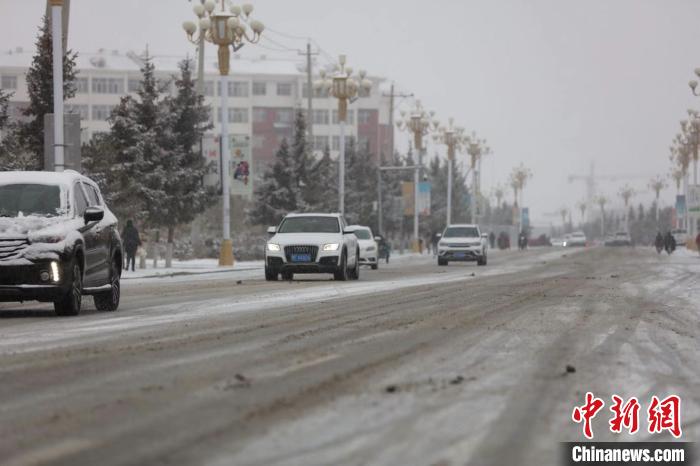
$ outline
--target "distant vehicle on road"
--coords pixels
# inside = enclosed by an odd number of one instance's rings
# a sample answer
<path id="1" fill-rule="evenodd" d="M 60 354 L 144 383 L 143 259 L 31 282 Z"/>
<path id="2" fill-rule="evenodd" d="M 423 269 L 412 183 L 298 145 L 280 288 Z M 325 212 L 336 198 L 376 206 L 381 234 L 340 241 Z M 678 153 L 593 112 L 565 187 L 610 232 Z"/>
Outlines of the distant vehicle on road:
<path id="1" fill-rule="evenodd" d="M 557 247 L 563 247 L 565 242 L 565 238 L 552 238 L 551 241 L 551 245 Z"/>
<path id="2" fill-rule="evenodd" d="M 268 232 L 271 236 L 266 244 L 265 253 L 265 278 L 269 281 L 277 280 L 280 273 L 284 280 L 292 280 L 294 274 L 319 273 L 329 273 L 334 275 L 335 280 L 359 279 L 360 251 L 357 238 L 348 228 L 342 214 L 310 213 L 299 214 L 293 213 L 286 215 L 278 227 L 269 227 Z"/>
<path id="3" fill-rule="evenodd" d="M 438 252 L 437 261 L 439 266 L 446 266 L 451 261 L 476 261 L 479 266 L 483 266 L 487 265 L 487 235 L 482 235 L 478 225 L 468 224 L 449 225 L 444 231 L 438 245 Z"/>
<path id="4" fill-rule="evenodd" d="M 372 270 L 378 270 L 378 241 L 382 238 L 373 236 L 371 229 L 367 226 L 353 225 L 347 228 L 348 230 L 353 232 L 357 238 L 360 251 L 360 264 L 370 266 Z"/>
<path id="5" fill-rule="evenodd" d="M 675 229 L 671 231 L 671 233 L 676 243 L 676 246 L 683 246 L 685 247 L 687 242 L 688 236 L 687 230 L 685 229 Z"/>
<path id="6" fill-rule="evenodd" d="M 563 245 L 566 247 L 585 247 L 587 243 L 587 239 L 584 233 L 579 231 L 580 232 L 574 232 L 567 236 Z"/>
<path id="7" fill-rule="evenodd" d="M 54 303 L 55 312 L 61 316 L 74 316 L 80 314 L 83 295 L 93 295 L 96 309 L 106 311 L 116 311 L 120 301 L 120 277 L 123 263 L 122 245 L 117 226 L 117 220 L 107 207 L 97 185 L 87 177 L 71 170 L 63 172 L 0 172 L 0 301 L 18 301 L 33 300 Z"/>
<path id="8" fill-rule="evenodd" d="M 631 239 L 629 234 L 625 232 L 618 232 L 611 236 L 605 239 L 605 246 L 631 246 Z"/>

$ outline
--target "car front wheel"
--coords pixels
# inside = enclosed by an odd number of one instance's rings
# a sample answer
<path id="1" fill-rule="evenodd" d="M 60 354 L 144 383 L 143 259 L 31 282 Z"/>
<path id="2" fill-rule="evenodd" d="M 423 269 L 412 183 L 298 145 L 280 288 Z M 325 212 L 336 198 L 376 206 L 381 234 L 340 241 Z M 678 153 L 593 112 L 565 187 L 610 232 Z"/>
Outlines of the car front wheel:
<path id="1" fill-rule="evenodd" d="M 97 294 L 94 297 L 95 308 L 100 311 L 105 311 L 112 312 L 118 309 L 120 301 L 120 269 L 118 263 L 113 261 L 110 274 L 110 283 L 111 287 L 109 291 Z"/>
<path id="2" fill-rule="evenodd" d="M 343 252 L 342 254 L 340 263 L 337 270 L 334 273 L 334 279 L 337 281 L 346 281 L 348 277 L 347 263 L 346 252 Z"/>
<path id="3" fill-rule="evenodd" d="M 266 281 L 277 281 L 278 279 L 278 272 L 273 269 L 266 267 L 265 268 L 265 277 Z"/>
<path id="4" fill-rule="evenodd" d="M 82 276 L 80 268 L 78 264 L 74 263 L 72 272 L 70 289 L 65 296 L 59 300 L 54 302 L 55 313 L 60 316 L 76 316 L 80 313 L 82 300 Z"/>

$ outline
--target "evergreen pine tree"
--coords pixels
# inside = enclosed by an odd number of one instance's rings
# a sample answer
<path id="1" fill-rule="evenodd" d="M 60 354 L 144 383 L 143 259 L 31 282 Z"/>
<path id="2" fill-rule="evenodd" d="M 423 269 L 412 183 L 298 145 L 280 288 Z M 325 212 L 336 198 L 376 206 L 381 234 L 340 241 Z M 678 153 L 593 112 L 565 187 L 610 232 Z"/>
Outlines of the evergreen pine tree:
<path id="1" fill-rule="evenodd" d="M 374 159 L 367 146 L 360 147 L 351 140 L 346 151 L 346 161 L 347 165 L 346 178 L 346 217 L 350 223 L 360 224 L 370 226 L 376 230 L 376 212 L 373 205 L 377 199 L 376 166 Z"/>
<path id="2" fill-rule="evenodd" d="M 23 112 L 24 116 L 28 117 L 28 121 L 19 124 L 19 138 L 24 150 L 31 156 L 31 169 L 43 169 L 44 163 L 44 115 L 53 112 L 53 79 L 52 40 L 50 24 L 48 17 L 44 16 L 36 43 L 37 51 L 26 75 L 29 104 Z M 64 100 L 72 98 L 76 93 L 75 80 L 76 76 L 75 63 L 76 54 L 69 50 L 65 54 L 63 58 L 63 84 Z"/>
<path id="3" fill-rule="evenodd" d="M 297 193 L 297 204 L 295 208 L 298 211 L 306 211 L 313 202 L 313 199 L 309 198 L 307 191 L 318 181 L 308 177 L 314 160 L 310 154 L 310 148 L 306 140 L 306 124 L 303 112 L 299 111 L 296 114 L 292 145 L 291 148 L 291 156 L 293 169 L 294 183 Z"/>
<path id="4" fill-rule="evenodd" d="M 255 195 L 254 207 L 249 213 L 249 220 L 255 225 L 277 225 L 285 214 L 296 210 L 298 191 L 295 176 L 295 167 L 290 152 L 289 146 L 285 138 L 276 154 L 275 163 L 264 173 L 262 182 L 256 190 Z"/>
<path id="5" fill-rule="evenodd" d="M 204 103 L 204 98 L 196 92 L 191 70 L 191 62 L 186 60 L 180 64 L 180 77 L 175 81 L 177 96 L 165 98 L 164 107 L 165 111 L 164 140 L 167 151 L 164 158 L 158 165 L 163 167 L 163 189 L 166 197 L 159 204 L 159 209 L 150 215 L 155 224 L 166 226 L 168 230 L 169 253 L 165 263 L 169 266 L 171 246 L 174 239 L 174 229 L 178 224 L 189 223 L 213 201 L 216 192 L 203 186 L 202 181 L 207 169 L 205 161 L 199 151 L 199 144 L 205 132 L 213 126 L 209 121 L 209 109 Z"/>
<path id="6" fill-rule="evenodd" d="M 10 124 L 8 111 L 10 94 L 0 89 L 0 170 L 4 171 L 11 170 L 21 170 L 25 169 L 29 162 L 17 146 L 15 125 Z"/>
<path id="7" fill-rule="evenodd" d="M 330 150 L 327 146 L 321 158 L 311 165 L 311 169 L 307 172 L 308 180 L 304 193 L 308 210 L 318 212 L 333 212 L 337 210 L 338 202 L 337 179 L 338 179 L 337 166 L 336 162 L 331 159 Z"/>

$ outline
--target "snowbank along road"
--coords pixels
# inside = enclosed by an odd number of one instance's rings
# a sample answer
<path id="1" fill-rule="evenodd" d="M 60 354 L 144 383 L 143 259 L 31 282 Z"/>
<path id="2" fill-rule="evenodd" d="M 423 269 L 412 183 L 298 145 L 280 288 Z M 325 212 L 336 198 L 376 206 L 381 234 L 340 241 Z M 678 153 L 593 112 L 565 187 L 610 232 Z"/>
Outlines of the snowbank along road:
<path id="1" fill-rule="evenodd" d="M 337 283 L 314 277 L 301 281 L 266 283 L 257 271 L 164 279 L 124 280 L 122 309 L 113 315 L 91 311 L 75 319 L 55 318 L 51 307 L 35 304 L 0 304 L 0 458 L 5 465 L 180 464 L 230 465 L 339 464 L 539 465 L 556 463 L 560 441 L 581 441 L 581 427 L 571 422 L 571 411 L 589 390 L 608 400 L 612 393 L 644 399 L 676 393 L 682 397 L 684 439 L 697 439 L 700 414 L 700 346 L 697 339 L 700 260 L 689 255 L 659 256 L 645 249 L 547 250 L 493 254 L 485 269 L 469 263 L 437 268 L 432 258 L 412 258 L 371 271 L 363 270 L 359 282 Z M 603 422 L 596 425 L 596 440 L 614 440 Z"/>

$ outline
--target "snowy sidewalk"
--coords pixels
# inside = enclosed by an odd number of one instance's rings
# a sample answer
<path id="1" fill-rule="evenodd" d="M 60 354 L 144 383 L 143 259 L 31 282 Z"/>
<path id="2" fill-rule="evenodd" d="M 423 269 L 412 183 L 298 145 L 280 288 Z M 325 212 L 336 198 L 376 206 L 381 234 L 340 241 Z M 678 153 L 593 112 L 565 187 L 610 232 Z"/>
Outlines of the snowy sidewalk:
<path id="1" fill-rule="evenodd" d="M 218 263 L 218 259 L 197 259 L 181 261 L 179 260 L 173 260 L 171 268 L 165 268 L 165 260 L 159 260 L 157 269 L 152 267 L 153 261 L 151 259 L 147 261 L 147 268 L 143 269 L 138 268 L 134 271 L 128 270 L 124 270 L 122 274 L 122 280 L 150 278 L 162 278 L 178 276 L 195 275 L 212 274 L 241 271 L 260 270 L 263 268 L 263 261 L 245 261 L 235 262 L 233 267 L 219 267 Z"/>

